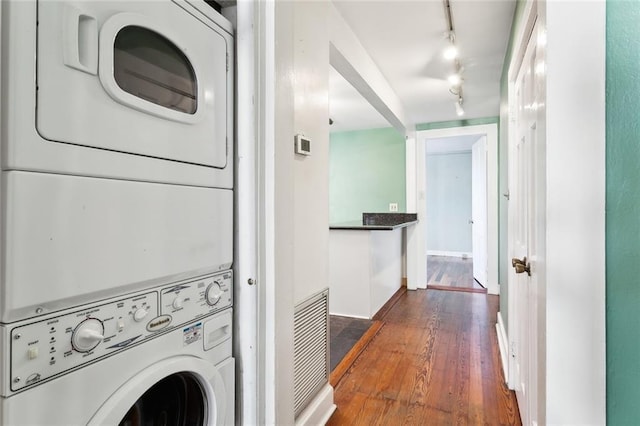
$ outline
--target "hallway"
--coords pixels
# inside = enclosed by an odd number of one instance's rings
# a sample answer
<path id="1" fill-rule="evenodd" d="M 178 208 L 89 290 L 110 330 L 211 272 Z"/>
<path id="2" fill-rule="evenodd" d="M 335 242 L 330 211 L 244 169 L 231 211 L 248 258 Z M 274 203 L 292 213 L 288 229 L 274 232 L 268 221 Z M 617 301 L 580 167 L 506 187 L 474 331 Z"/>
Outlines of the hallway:
<path id="1" fill-rule="evenodd" d="M 487 293 L 486 288 L 482 287 L 473 277 L 473 260 L 469 259 L 443 256 L 433 256 L 429 255 L 427 258 L 427 288 L 433 289 L 474 292 L 479 293 Z"/>
<path id="2" fill-rule="evenodd" d="M 507 389 L 500 364 L 495 326 L 499 297 L 483 294 L 429 289 L 405 292 L 383 319 L 384 325 L 336 387 L 334 397 L 337 409 L 327 425 L 437 425 L 462 424 L 520 425 L 515 394 Z"/>

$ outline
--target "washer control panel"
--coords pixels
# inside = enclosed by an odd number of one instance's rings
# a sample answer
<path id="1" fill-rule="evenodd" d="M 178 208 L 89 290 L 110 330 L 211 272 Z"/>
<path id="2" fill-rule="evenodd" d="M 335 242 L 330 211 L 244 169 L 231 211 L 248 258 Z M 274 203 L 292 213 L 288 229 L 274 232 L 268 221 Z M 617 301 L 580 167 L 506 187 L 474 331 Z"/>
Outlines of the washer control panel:
<path id="1" fill-rule="evenodd" d="M 228 271 L 217 274 L 133 294 L 125 298 L 111 299 L 44 317 L 35 322 L 24 321 L 7 330 L 8 334 L 1 333 L 8 339 L 7 345 L 10 349 L 10 375 L 4 380 L 10 380 L 9 388 L 13 393 L 122 350 L 193 320 L 232 306 L 232 272 Z"/>
<path id="2" fill-rule="evenodd" d="M 147 323 L 153 318 L 158 317 L 157 305 L 158 297 L 157 292 L 150 292 L 127 299 L 115 301 L 97 306 L 91 306 L 81 310 L 12 329 L 10 336 L 11 342 L 11 390 L 15 391 L 126 347 L 130 344 L 147 338 L 153 332 L 147 331 Z"/>

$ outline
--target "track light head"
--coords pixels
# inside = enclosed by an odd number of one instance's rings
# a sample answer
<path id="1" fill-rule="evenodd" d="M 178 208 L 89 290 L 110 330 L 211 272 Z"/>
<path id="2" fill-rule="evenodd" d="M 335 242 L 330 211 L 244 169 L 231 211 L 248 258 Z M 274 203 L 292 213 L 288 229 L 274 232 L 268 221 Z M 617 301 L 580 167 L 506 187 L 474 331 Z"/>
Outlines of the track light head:
<path id="1" fill-rule="evenodd" d="M 460 96 L 459 96 L 455 103 L 455 105 L 456 113 L 459 117 L 464 115 L 466 113 L 465 112 L 462 105 L 463 103 L 463 98 Z"/>
<path id="2" fill-rule="evenodd" d="M 443 53 L 443 57 L 447 60 L 453 60 L 457 58 L 459 53 L 457 48 L 455 45 L 451 44 L 444 49 Z"/>

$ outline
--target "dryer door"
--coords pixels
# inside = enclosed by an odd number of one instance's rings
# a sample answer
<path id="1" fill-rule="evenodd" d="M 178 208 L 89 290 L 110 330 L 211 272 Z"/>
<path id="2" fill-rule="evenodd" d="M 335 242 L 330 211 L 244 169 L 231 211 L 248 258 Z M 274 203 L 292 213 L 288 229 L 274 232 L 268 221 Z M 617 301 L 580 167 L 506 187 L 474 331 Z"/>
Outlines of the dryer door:
<path id="1" fill-rule="evenodd" d="M 68 2 L 40 1 L 38 5 L 37 96 L 36 126 L 40 136 L 49 141 L 220 168 L 225 168 L 228 161 L 228 116 L 231 112 L 231 83 L 227 63 L 232 44 L 230 35 L 202 16 L 196 17 L 173 2 Z"/>
<path id="2" fill-rule="evenodd" d="M 171 358 L 151 366 L 129 380 L 110 398 L 101 407 L 87 425 L 117 425 L 128 426 L 153 424 L 158 425 L 206 426 L 225 424 L 227 395 L 222 376 L 212 364 L 200 359 L 186 356 Z"/>

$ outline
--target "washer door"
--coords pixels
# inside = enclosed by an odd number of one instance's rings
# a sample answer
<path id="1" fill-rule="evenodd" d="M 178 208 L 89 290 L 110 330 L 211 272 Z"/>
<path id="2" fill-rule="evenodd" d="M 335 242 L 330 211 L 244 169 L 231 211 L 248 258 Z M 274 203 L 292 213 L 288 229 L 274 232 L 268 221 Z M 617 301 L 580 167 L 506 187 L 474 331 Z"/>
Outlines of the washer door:
<path id="1" fill-rule="evenodd" d="M 88 423 L 88 425 L 117 425 L 130 426 L 143 425 L 210 426 L 224 423 L 227 396 L 222 377 L 216 368 L 210 363 L 197 358 L 184 356 L 171 358 L 152 365 L 131 378 L 104 403 Z"/>

